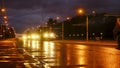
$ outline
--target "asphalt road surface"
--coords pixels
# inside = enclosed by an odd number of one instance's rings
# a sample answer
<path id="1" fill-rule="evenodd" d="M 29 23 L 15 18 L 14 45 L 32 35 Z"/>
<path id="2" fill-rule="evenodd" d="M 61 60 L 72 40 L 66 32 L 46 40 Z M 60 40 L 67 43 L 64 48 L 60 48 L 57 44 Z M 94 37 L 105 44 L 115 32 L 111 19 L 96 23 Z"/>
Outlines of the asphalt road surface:
<path id="1" fill-rule="evenodd" d="M 0 68 L 49 68 L 47 67 L 48 66 L 44 67 L 45 63 L 41 63 L 44 62 L 42 60 L 38 60 L 34 58 L 28 53 L 23 49 L 25 48 L 18 48 L 20 47 L 22 43 L 20 43 L 16 40 L 18 39 L 9 39 L 5 40 L 0 40 Z"/>
<path id="2" fill-rule="evenodd" d="M 117 49 L 117 43 L 114 41 L 88 41 L 90 42 L 82 41 L 65 41 L 67 40 L 59 41 L 47 41 L 42 43 L 36 40 L 24 40 L 23 42 L 23 46 L 31 55 L 32 56 L 37 59 L 41 60 L 48 64 L 50 67 L 51 68 L 120 68 L 120 50 Z"/>
<path id="3" fill-rule="evenodd" d="M 16 48 L 16 40 L 14 39 L 9 39 L 7 40 L 0 40 L 0 68 L 25 68 L 24 64 L 20 62 L 24 59 L 21 57 L 21 53 L 20 55 Z"/>
<path id="4" fill-rule="evenodd" d="M 77 40 L 79 41 L 73 40 L 48 41 L 41 42 L 38 40 L 24 40 L 21 42 L 17 42 L 17 40 L 15 39 L 10 39 L 8 40 L 4 40 L 0 41 L 0 68 L 120 68 L 120 50 L 117 49 L 117 43 L 114 41 L 83 41 Z"/>

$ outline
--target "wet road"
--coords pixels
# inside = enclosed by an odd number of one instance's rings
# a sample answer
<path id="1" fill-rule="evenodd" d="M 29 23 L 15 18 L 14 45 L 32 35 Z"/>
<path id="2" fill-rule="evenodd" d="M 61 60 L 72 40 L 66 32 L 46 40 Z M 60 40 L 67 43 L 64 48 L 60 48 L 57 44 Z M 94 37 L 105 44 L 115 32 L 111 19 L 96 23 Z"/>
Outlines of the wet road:
<path id="1" fill-rule="evenodd" d="M 49 68 L 47 67 L 43 67 L 48 65 L 44 64 L 46 63 L 41 63 L 44 61 L 40 60 L 34 59 L 29 53 L 25 52 L 23 48 L 19 48 L 20 45 L 21 47 L 21 43 L 19 43 L 18 44 L 17 39 L 13 38 L 15 39 L 12 39 L 0 40 L 0 68 Z"/>
<path id="2" fill-rule="evenodd" d="M 97 43 L 96 41 L 85 43 L 87 42 L 78 43 L 81 41 L 77 42 L 67 41 L 68 42 L 63 41 L 53 42 L 54 41 L 41 43 L 40 42 L 36 40 L 31 40 L 33 41 L 29 40 L 24 40 L 23 43 L 23 47 L 34 57 L 40 60 L 42 60 L 46 62 L 51 68 L 120 68 L 120 52 L 117 48 L 116 50 L 117 44 L 115 43 L 107 42 L 103 43 L 101 42 Z"/>
<path id="3" fill-rule="evenodd" d="M 25 68 L 24 64 L 20 62 L 23 61 L 23 57 L 22 59 L 21 54 L 20 55 L 16 48 L 16 43 L 15 39 L 10 39 L 6 40 L 0 40 L 0 68 Z"/>

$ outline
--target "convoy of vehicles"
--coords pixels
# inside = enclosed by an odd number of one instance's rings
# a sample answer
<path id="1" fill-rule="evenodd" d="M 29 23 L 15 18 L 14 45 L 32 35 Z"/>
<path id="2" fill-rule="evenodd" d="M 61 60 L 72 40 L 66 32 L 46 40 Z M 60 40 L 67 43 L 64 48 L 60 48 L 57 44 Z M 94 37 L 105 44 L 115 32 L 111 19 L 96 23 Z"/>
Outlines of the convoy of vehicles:
<path id="1" fill-rule="evenodd" d="M 45 27 L 43 27 L 33 30 L 29 30 L 24 33 L 23 38 L 23 39 L 34 40 L 38 40 L 45 41 L 54 40 L 55 39 L 55 35 L 54 32 L 52 32 L 49 28 Z"/>

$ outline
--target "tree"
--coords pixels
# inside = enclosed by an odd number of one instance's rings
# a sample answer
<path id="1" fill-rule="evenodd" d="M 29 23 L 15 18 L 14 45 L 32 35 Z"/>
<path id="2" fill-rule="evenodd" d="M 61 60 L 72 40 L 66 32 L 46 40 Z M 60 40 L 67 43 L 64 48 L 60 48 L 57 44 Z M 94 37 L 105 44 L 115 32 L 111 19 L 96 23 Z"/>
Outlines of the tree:
<path id="1" fill-rule="evenodd" d="M 48 22 L 47 23 L 48 28 L 49 27 L 53 27 L 57 22 L 57 20 L 52 19 L 54 18 L 49 18 Z"/>

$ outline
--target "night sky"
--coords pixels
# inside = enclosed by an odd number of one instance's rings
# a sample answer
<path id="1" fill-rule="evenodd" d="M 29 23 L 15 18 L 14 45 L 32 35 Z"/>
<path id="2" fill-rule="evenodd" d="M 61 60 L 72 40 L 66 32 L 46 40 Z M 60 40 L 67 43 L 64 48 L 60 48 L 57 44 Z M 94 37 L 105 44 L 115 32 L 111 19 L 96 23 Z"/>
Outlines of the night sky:
<path id="1" fill-rule="evenodd" d="M 4 0 L 4 3 L 7 9 L 8 18 L 9 20 L 9 24 L 15 28 L 16 32 L 21 32 L 21 33 L 26 29 L 30 27 L 34 27 L 41 24 L 45 24 L 49 17 L 50 18 L 54 18 L 55 19 L 58 15 L 62 21 L 64 19 L 68 16 L 70 16 L 71 17 L 76 15 L 77 14 L 76 10 L 79 8 L 84 8 L 86 11 L 86 13 L 89 13 L 94 10 L 97 12 L 95 13 L 100 13 L 104 12 L 109 13 L 120 13 L 120 0 Z M 2 0 L 0 0 L 0 5 L 2 2 Z"/>

